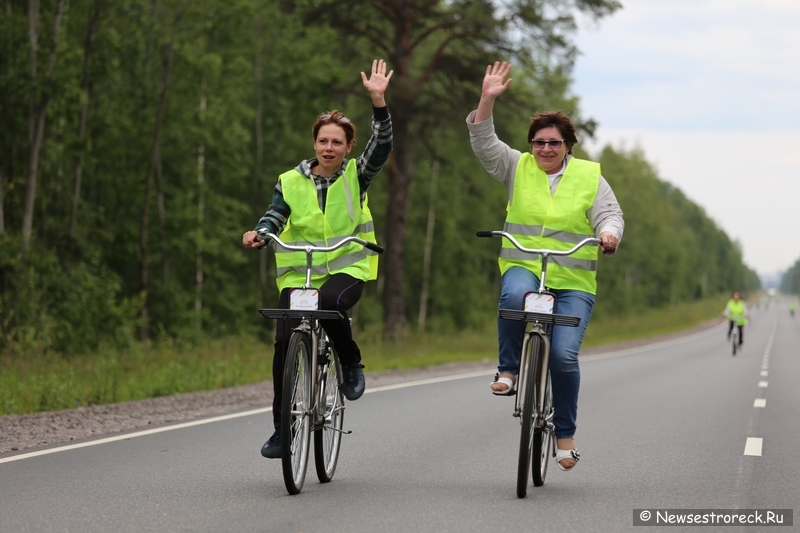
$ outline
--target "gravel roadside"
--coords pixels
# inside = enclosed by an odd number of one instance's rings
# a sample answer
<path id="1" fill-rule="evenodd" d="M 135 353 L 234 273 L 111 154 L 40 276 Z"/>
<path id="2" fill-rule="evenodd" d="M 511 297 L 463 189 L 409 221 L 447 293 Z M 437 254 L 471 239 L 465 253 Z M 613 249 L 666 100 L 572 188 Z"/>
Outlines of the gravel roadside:
<path id="1" fill-rule="evenodd" d="M 273 395 L 271 381 L 204 392 L 188 393 L 131 402 L 83 407 L 71 410 L 0 416 L 0 455 L 41 447 L 48 447 L 116 433 L 160 426 L 263 407 L 271 405 Z M 486 370 L 487 382 L 496 370 L 496 361 L 492 359 L 480 362 L 453 363 L 421 369 L 399 370 L 366 374 L 368 388 L 424 379 Z M 688 330 L 659 337 L 585 349 L 581 353 L 581 358 L 589 358 L 595 354 L 632 348 L 690 335 L 716 326 L 721 320 L 714 320 Z M 266 436 L 272 428 L 265 428 Z"/>

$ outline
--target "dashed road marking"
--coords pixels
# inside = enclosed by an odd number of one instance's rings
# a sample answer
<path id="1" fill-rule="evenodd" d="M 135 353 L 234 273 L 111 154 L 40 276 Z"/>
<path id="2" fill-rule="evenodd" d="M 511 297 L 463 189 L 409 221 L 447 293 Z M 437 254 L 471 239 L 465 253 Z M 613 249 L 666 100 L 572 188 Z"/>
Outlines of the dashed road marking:
<path id="1" fill-rule="evenodd" d="M 766 406 L 766 399 L 764 398 L 756 398 L 754 402 L 754 407 L 757 408 L 765 408 Z"/>
<path id="2" fill-rule="evenodd" d="M 762 438 L 747 438 L 743 456 L 744 455 L 753 456 L 762 456 Z"/>
<path id="3" fill-rule="evenodd" d="M 759 382 L 758 386 L 761 388 L 767 388 L 768 386 L 768 382 L 766 381 L 759 381 Z"/>

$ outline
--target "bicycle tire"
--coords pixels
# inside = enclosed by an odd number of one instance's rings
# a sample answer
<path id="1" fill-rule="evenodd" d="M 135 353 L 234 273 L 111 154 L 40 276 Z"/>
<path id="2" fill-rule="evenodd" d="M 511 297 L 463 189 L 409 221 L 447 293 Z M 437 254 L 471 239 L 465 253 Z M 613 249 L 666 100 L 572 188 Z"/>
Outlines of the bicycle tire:
<path id="1" fill-rule="evenodd" d="M 322 366 L 319 399 L 320 405 L 325 406 L 324 425 L 315 429 L 314 438 L 315 467 L 319 481 L 323 483 L 331 482 L 337 465 L 341 442 L 344 413 L 344 397 L 339 388 L 339 365 L 332 349 L 327 363 Z"/>
<path id="2" fill-rule="evenodd" d="M 281 411 L 281 427 L 282 467 L 284 480 L 287 491 L 292 495 L 297 494 L 302 490 L 307 469 L 310 440 L 310 410 L 312 400 L 310 359 L 311 355 L 309 335 L 297 330 L 291 335 L 285 359 Z"/>
<path id="3" fill-rule="evenodd" d="M 731 336 L 732 340 L 732 356 L 736 356 L 738 341 L 738 326 L 734 324 L 734 331 L 733 331 Z"/>
<path id="4" fill-rule="evenodd" d="M 544 404 L 541 411 L 546 425 L 534 429 L 531 470 L 533 483 L 535 487 L 542 486 L 545 482 L 549 460 L 553 444 L 553 429 L 551 425 L 554 412 L 553 407 L 552 389 L 550 376 L 548 375 L 546 383 L 544 398 Z M 537 360 L 537 369 L 541 368 Z M 537 384 L 540 382 L 537 375 Z"/>
<path id="5" fill-rule="evenodd" d="M 525 371 L 521 410 L 521 424 L 520 443 L 518 461 L 517 484 L 516 494 L 520 498 L 525 498 L 527 493 L 528 479 L 531 466 L 531 461 L 534 432 L 535 402 L 537 386 L 535 379 L 535 362 L 532 355 L 538 352 L 540 341 L 538 336 L 530 333 L 530 340 L 528 344 L 528 361 L 527 368 L 521 368 L 520 378 Z"/>

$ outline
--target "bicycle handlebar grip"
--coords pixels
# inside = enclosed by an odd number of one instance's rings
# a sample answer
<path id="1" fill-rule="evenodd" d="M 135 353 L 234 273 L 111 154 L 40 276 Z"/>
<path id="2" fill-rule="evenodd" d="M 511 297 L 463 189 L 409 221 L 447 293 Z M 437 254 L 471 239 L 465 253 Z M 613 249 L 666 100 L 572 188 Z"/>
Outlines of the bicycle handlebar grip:
<path id="1" fill-rule="evenodd" d="M 365 247 L 379 254 L 383 253 L 385 250 L 385 248 L 377 244 L 376 244 L 368 242 L 365 246 Z"/>
<path id="2" fill-rule="evenodd" d="M 493 235 L 493 231 L 491 230 L 479 230 L 475 233 L 477 237 L 492 237 Z"/>

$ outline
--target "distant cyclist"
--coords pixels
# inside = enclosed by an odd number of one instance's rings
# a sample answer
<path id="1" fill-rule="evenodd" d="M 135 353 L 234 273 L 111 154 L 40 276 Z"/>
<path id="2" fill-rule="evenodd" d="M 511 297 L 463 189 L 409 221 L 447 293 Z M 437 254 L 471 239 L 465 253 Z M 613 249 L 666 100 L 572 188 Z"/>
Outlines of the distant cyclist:
<path id="1" fill-rule="evenodd" d="M 789 306 L 790 314 L 793 318 L 796 310 L 796 304 L 795 302 L 791 302 Z"/>
<path id="2" fill-rule="evenodd" d="M 735 323 L 738 328 L 739 338 L 738 344 L 740 347 L 743 343 L 743 329 L 748 320 L 745 302 L 741 299 L 741 295 L 739 291 L 734 291 L 731 298 L 727 304 L 723 314 L 729 320 L 729 326 L 727 336 L 729 340 Z"/>

